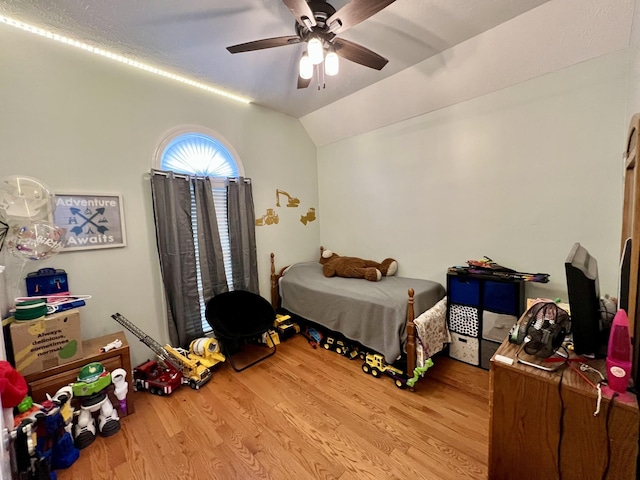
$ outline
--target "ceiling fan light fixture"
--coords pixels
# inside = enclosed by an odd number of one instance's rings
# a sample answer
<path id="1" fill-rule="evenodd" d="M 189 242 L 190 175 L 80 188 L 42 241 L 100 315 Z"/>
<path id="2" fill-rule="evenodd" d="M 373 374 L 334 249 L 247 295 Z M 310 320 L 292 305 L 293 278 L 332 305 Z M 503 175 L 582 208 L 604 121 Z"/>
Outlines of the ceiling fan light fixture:
<path id="1" fill-rule="evenodd" d="M 309 56 L 305 54 L 301 58 L 299 64 L 299 73 L 300 77 L 306 80 L 311 79 L 313 75 L 314 66 L 309 57 Z"/>
<path id="2" fill-rule="evenodd" d="M 339 62 L 345 59 L 369 68 L 380 70 L 388 63 L 388 59 L 357 43 L 337 37 L 344 32 L 361 23 L 397 0 L 341 0 L 341 6 L 338 10 L 328 2 L 331 0 L 271 0 L 283 3 L 297 21 L 294 26 L 295 34 L 251 41 L 227 47 L 228 51 L 233 54 L 302 43 L 306 51 L 297 53 L 307 55 L 299 61 L 298 89 L 307 88 L 315 75 L 318 79 L 318 88 L 324 88 L 325 76 L 333 76 L 339 74 Z M 342 59 L 338 60 L 337 51 Z"/>
<path id="3" fill-rule="evenodd" d="M 330 51 L 326 56 L 324 65 L 325 69 L 325 74 L 329 76 L 334 76 L 338 74 L 339 70 L 339 57 L 335 51 Z"/>
<path id="4" fill-rule="evenodd" d="M 320 39 L 316 37 L 312 37 L 308 42 L 307 50 L 308 56 L 312 64 L 316 65 L 322 63 L 324 58 L 323 45 Z"/>

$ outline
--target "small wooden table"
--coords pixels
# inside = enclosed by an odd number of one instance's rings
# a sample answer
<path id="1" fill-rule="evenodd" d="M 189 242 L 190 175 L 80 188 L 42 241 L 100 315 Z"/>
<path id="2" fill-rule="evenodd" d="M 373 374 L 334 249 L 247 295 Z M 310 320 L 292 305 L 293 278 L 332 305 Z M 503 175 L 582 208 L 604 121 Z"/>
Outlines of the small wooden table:
<path id="1" fill-rule="evenodd" d="M 628 393 L 618 396 L 612 404 L 610 394 L 603 394 L 599 415 L 594 416 L 598 391 L 568 365 L 555 372 L 548 372 L 519 363 L 514 359 L 518 346 L 505 340 L 491 360 L 490 373 L 490 412 L 489 479 L 559 479 L 558 468 L 563 480 L 576 480 L 601 479 L 607 463 L 607 457 L 610 450 L 608 479 L 635 479 L 638 444 L 639 416 L 636 396 Z M 604 359 L 587 362 L 604 373 Z M 495 359 L 499 355 L 514 360 L 510 366 Z M 594 383 L 597 377 L 587 373 Z"/>
<path id="2" fill-rule="evenodd" d="M 109 373 L 118 368 L 122 368 L 127 372 L 126 380 L 130 386 L 127 396 L 127 414 L 134 413 L 133 390 L 133 382 L 131 372 L 130 349 L 125 334 L 120 331 L 114 333 L 83 341 L 83 358 L 35 373 L 26 375 L 25 379 L 29 386 L 31 396 L 34 402 L 40 403 L 46 400 L 46 394 L 53 396 L 58 389 L 75 381 L 81 368 L 91 362 L 101 362 Z M 122 341 L 121 347 L 102 353 L 99 349 L 117 339 Z M 112 403 L 117 406 L 115 396 L 110 395 Z M 120 416 L 126 416 L 122 412 L 118 411 Z"/>

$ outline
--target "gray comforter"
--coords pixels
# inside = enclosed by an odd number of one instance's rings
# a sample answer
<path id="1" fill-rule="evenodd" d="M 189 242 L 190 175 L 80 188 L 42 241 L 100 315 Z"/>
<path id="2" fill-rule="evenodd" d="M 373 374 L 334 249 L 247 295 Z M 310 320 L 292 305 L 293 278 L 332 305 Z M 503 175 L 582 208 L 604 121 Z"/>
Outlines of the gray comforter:
<path id="1" fill-rule="evenodd" d="M 322 272 L 322 265 L 318 262 L 297 263 L 288 268 L 280 280 L 280 293 L 282 300 L 282 307 L 293 313 L 334 331 L 342 333 L 346 337 L 384 355 L 387 362 L 394 362 L 404 350 L 407 335 L 406 328 L 408 289 L 413 288 L 415 292 L 414 301 L 414 312 L 417 316 L 433 306 L 445 295 L 445 289 L 441 284 L 427 280 L 396 277 L 384 277 L 378 282 L 372 282 L 361 279 L 342 278 L 338 277 L 326 278 Z"/>

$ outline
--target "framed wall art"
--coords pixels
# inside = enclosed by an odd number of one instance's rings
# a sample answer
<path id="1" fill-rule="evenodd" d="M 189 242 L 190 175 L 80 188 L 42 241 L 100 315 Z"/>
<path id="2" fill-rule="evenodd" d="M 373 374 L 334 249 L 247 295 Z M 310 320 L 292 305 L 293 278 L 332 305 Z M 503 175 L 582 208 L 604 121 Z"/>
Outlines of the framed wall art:
<path id="1" fill-rule="evenodd" d="M 126 239 L 122 196 L 117 194 L 79 194 L 55 193 L 54 223 L 58 226 L 67 230 L 65 244 L 61 252 L 107 248 L 126 247 Z"/>

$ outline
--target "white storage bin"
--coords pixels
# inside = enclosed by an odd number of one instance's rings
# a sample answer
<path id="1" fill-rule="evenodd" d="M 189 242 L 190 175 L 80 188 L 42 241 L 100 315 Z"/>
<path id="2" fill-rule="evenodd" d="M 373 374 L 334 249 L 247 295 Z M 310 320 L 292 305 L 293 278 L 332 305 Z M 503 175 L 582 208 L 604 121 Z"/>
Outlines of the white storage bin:
<path id="1" fill-rule="evenodd" d="M 449 347 L 449 356 L 457 360 L 473 365 L 478 366 L 480 362 L 479 355 L 479 339 L 455 333 L 451 333 L 452 341 Z"/>
<path id="2" fill-rule="evenodd" d="M 479 314 L 477 308 L 468 306 L 452 304 L 449 307 L 449 320 L 448 324 L 450 331 L 473 337 L 478 337 L 479 331 Z"/>
<path id="3" fill-rule="evenodd" d="M 510 329 L 518 320 L 516 316 L 496 313 L 484 310 L 483 314 L 482 339 L 489 340 L 501 343 L 508 335 Z"/>

